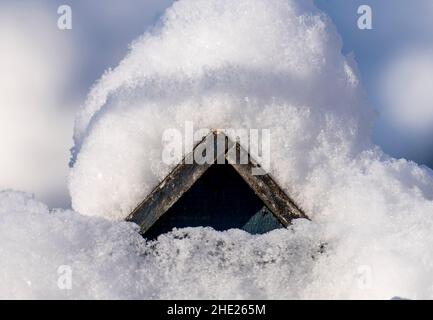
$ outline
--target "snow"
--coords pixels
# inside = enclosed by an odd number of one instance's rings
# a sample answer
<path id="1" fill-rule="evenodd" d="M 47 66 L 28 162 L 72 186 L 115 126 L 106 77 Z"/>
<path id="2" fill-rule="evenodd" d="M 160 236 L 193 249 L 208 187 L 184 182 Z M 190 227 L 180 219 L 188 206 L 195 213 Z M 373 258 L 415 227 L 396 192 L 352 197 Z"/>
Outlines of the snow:
<path id="1" fill-rule="evenodd" d="M 46 206 L 24 194 L 7 191 L 0 193 L 0 257 L 1 297 L 18 298 L 263 298 L 367 298 L 390 299 L 397 296 L 414 299 L 433 298 L 433 232 L 433 177 L 431 171 L 412 162 L 389 157 L 371 142 L 371 129 L 375 115 L 365 98 L 353 58 L 341 55 L 341 41 L 329 19 L 314 7 L 311 1 L 259 0 L 183 0 L 174 3 L 157 26 L 134 42 L 128 55 L 114 70 L 108 71 L 92 89 L 84 106 L 76 118 L 74 162 L 69 182 L 73 211 L 49 211 Z M 283 188 L 290 193 L 313 221 L 297 220 L 291 228 L 254 236 L 239 230 L 220 232 L 207 228 L 189 228 L 160 236 L 156 242 L 147 242 L 139 236 L 135 225 L 121 221 L 172 168 L 162 163 L 162 134 L 165 128 L 183 128 L 185 121 L 193 121 L 195 128 L 271 128 L 271 173 Z M 72 290 L 59 290 L 57 268 L 61 265 L 71 265 L 73 272 Z"/>
<path id="2" fill-rule="evenodd" d="M 309 172 L 318 165 L 324 165 L 336 158 L 351 157 L 370 144 L 369 136 L 373 113 L 365 102 L 362 90 L 358 85 L 351 59 L 346 59 L 340 54 L 341 42 L 329 20 L 308 2 L 288 1 L 276 1 L 271 5 L 262 0 L 244 1 L 177 1 L 167 12 L 160 26 L 143 36 L 132 45 L 131 51 L 116 69 L 105 74 L 90 92 L 87 102 L 76 117 L 75 150 L 76 159 L 69 183 L 73 208 L 83 214 L 103 216 L 110 219 L 123 219 L 171 169 L 161 161 L 163 130 L 173 128 L 183 130 L 186 121 L 191 121 L 195 128 L 238 128 L 271 129 L 272 173 L 286 189 L 300 197 L 302 187 Z"/>

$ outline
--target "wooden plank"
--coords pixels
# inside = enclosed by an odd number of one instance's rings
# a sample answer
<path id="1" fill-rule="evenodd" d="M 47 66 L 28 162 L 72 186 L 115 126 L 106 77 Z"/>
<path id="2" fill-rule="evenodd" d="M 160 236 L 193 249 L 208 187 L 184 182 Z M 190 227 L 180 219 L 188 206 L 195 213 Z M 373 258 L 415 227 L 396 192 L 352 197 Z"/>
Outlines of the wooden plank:
<path id="1" fill-rule="evenodd" d="M 143 235 L 174 203 L 176 203 L 183 194 L 191 188 L 191 187 L 212 164 L 197 164 L 194 160 L 194 151 L 203 143 L 210 144 L 214 144 L 214 151 L 213 163 L 219 158 L 223 158 L 227 148 L 227 144 L 222 150 L 217 148 L 217 144 L 222 141 L 216 140 L 216 132 L 212 132 L 205 137 L 196 145 L 191 153 L 184 157 L 181 164 L 177 165 L 173 170 L 150 194 L 143 202 L 139 204 L 133 212 L 125 220 L 134 222 L 140 226 L 140 231 Z"/>
<path id="2" fill-rule="evenodd" d="M 247 165 L 238 164 L 232 159 L 228 159 L 231 164 L 268 208 L 273 212 L 283 225 L 287 227 L 294 218 L 304 218 L 309 219 L 306 215 L 287 194 L 283 191 L 269 174 L 257 175 L 253 175 L 252 172 L 253 168 L 260 168 L 260 167 L 249 154 L 249 161 Z M 232 147 L 236 149 L 236 153 L 231 153 L 238 155 L 242 152 L 247 152 L 237 143 Z M 231 154 L 228 151 L 227 154 Z"/>
<path id="3" fill-rule="evenodd" d="M 163 182 L 163 184 L 158 186 L 143 203 L 134 210 L 127 219 L 128 221 L 132 221 L 140 225 L 140 232 L 144 233 L 180 198 L 201 176 L 208 168 L 210 165 L 207 164 L 203 165 L 192 164 L 194 165 L 182 164 L 177 167 Z"/>

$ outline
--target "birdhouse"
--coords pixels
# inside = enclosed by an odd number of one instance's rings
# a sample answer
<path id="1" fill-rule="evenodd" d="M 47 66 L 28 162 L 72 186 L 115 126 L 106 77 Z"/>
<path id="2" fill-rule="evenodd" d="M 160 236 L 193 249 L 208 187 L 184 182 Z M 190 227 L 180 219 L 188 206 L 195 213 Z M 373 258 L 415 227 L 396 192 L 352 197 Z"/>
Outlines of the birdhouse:
<path id="1" fill-rule="evenodd" d="M 268 173 L 260 174 L 251 174 L 261 167 L 239 143 L 232 140 L 222 132 L 213 131 L 194 147 L 194 151 L 187 155 L 183 159 L 137 207 L 126 219 L 139 224 L 141 233 L 147 238 L 152 239 L 175 228 L 208 226 L 220 231 L 234 228 L 238 228 L 253 234 L 261 234 L 277 228 L 287 227 L 294 218 L 308 218 L 304 213 L 295 203 L 278 185 Z M 198 149 L 208 152 L 213 152 L 211 163 L 199 164 L 192 160 L 193 155 Z M 240 158 L 241 153 L 247 155 L 247 161 L 242 164 L 235 160 Z M 221 140 L 224 146 L 221 149 Z"/>

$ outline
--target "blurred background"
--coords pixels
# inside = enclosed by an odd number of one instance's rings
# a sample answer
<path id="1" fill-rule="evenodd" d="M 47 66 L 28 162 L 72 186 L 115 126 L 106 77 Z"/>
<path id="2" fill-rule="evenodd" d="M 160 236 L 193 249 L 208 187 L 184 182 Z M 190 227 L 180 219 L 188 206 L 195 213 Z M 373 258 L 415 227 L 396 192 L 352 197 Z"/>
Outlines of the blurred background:
<path id="1" fill-rule="evenodd" d="M 433 168 L 433 0 L 315 0 L 316 5 L 330 16 L 342 38 L 344 44 L 343 53 L 347 54 L 353 52 L 359 69 L 363 84 L 372 105 L 379 113 L 375 126 L 374 140 L 387 153 L 395 157 L 410 159 Z M 358 7 L 363 4 L 370 5 L 373 15 L 373 30 L 359 30 L 356 22 L 359 16 L 357 12 Z"/>
<path id="2" fill-rule="evenodd" d="M 37 197 L 53 207 L 69 207 L 69 198 L 66 184 L 75 110 L 82 104 L 90 87 L 109 68 L 114 68 L 127 52 L 130 43 L 152 25 L 170 4 L 173 0 L 104 0 L 76 0 L 68 2 L 57 0 L 0 0 L 0 189 L 14 189 L 35 193 Z M 433 167 L 433 0 L 315 0 L 316 5 L 330 16 L 342 38 L 344 54 L 352 54 L 357 62 L 364 88 L 371 103 L 378 113 L 373 139 L 387 153 L 398 158 L 402 157 Z M 370 5 L 373 15 L 373 30 L 360 30 L 357 25 L 358 15 L 357 10 L 360 5 Z M 57 29 L 58 7 L 68 3 L 72 8 L 72 30 L 61 30 Z"/>

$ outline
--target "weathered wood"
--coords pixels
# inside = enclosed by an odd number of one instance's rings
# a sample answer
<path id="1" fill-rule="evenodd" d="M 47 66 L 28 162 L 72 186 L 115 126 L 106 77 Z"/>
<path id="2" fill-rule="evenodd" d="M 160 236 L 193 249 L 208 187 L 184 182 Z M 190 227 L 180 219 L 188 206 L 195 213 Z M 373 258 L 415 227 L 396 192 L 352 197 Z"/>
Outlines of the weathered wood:
<path id="1" fill-rule="evenodd" d="M 134 210 L 127 219 L 128 221 L 132 221 L 140 225 L 140 232 L 144 233 L 180 198 L 201 176 L 208 168 L 211 165 L 196 165 L 198 164 L 188 165 L 183 164 L 176 167 L 174 171 L 163 181 L 163 184 L 158 186 L 143 203 Z"/>
<path id="2" fill-rule="evenodd" d="M 140 226 L 140 232 L 144 233 L 187 191 L 202 175 L 212 164 L 197 164 L 194 160 L 194 153 L 202 143 L 214 143 L 214 151 L 213 163 L 217 159 L 223 157 L 228 148 L 227 144 L 224 149 L 218 151 L 217 144 L 218 140 L 214 139 L 215 133 L 213 131 L 205 137 L 196 145 L 191 153 L 184 157 L 181 163 L 175 167 L 171 173 L 155 188 L 143 202 L 139 204 L 133 212 L 125 220 L 134 222 Z"/>
<path id="3" fill-rule="evenodd" d="M 261 168 L 248 154 L 248 164 L 239 164 L 231 158 L 234 154 L 238 156 L 242 152 L 247 152 L 237 142 L 235 143 L 225 135 L 219 132 L 211 132 L 208 136 L 204 137 L 202 141 L 195 146 L 193 151 L 184 158 L 180 164 L 176 166 L 173 170 L 126 219 L 137 223 L 140 227 L 140 232 L 143 234 L 175 203 L 179 200 L 186 191 L 188 191 L 210 166 L 216 163 L 221 163 L 221 158 L 226 158 L 229 162 L 234 168 L 255 193 L 284 226 L 288 226 L 293 218 L 308 218 L 289 196 L 285 194 L 269 174 L 257 175 L 251 175 L 253 168 Z M 194 152 L 202 143 L 210 144 L 214 144 L 214 152 L 213 163 L 197 164 L 194 160 Z M 223 149 L 216 145 L 225 140 Z M 236 153 L 228 152 L 236 147 Z"/>

